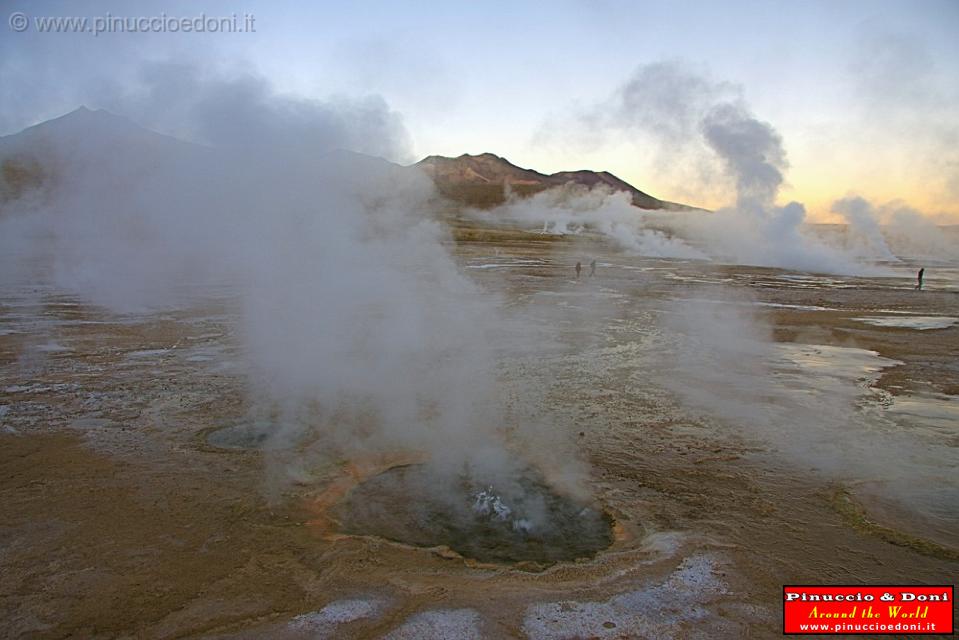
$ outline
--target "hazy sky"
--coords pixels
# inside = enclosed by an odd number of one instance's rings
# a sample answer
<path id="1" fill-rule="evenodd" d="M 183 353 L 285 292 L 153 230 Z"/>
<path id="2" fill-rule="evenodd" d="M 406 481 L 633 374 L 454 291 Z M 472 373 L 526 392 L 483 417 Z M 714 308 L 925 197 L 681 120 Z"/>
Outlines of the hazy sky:
<path id="1" fill-rule="evenodd" d="M 945 220 L 959 221 L 959 4 L 956 0 L 781 2 L 357 2 L 45 2 L 4 0 L 0 29 L 0 133 L 11 133 L 80 105 L 121 110 L 127 102 L 117 99 L 135 79 L 144 61 L 185 60 L 226 73 L 263 75 L 279 92 L 320 99 L 378 94 L 403 118 L 411 141 L 410 158 L 490 151 L 540 171 L 584 168 L 607 169 L 658 197 L 717 207 L 729 197 L 723 180 L 692 179 L 688 168 L 703 160 L 681 145 L 671 154 L 638 130 L 605 124 L 601 132 L 590 125 L 611 105 L 638 68 L 664 60 L 679 64 L 714 82 L 734 84 L 757 117 L 772 124 L 782 136 L 791 166 L 782 200 L 802 200 L 814 216 L 826 216 L 832 200 L 854 192 L 879 202 L 901 199 Z M 253 14 L 256 33 L 38 34 L 33 22 L 23 34 L 11 31 L 7 17 L 18 10 L 29 16 L 179 16 Z M 150 118 L 142 111 L 123 114 L 142 121 Z"/>

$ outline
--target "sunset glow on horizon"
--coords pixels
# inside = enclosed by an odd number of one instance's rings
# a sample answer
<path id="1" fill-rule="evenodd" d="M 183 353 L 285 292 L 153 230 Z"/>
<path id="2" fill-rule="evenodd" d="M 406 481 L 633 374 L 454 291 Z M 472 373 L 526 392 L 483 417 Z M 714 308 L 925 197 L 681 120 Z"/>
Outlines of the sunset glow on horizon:
<path id="1" fill-rule="evenodd" d="M 662 61 L 674 62 L 738 96 L 757 119 L 770 125 L 780 134 L 789 164 L 778 200 L 804 202 L 810 221 L 831 221 L 830 202 L 854 193 L 880 205 L 900 200 L 940 223 L 959 223 L 959 44 L 954 36 L 959 25 L 959 4 L 947 1 L 815 2 L 721 4 L 705 2 L 564 2 L 545 8 L 532 4 L 439 5 L 318 6 L 293 10 L 287 2 L 243 8 L 255 16 L 256 33 L 210 34 L 63 34 L 3 31 L 0 37 L 0 95 L 7 106 L 0 127 L 3 136 L 84 105 L 105 108 L 167 134 L 162 117 L 129 90 L 143 75 L 143 62 L 201 59 L 239 75 L 255 72 L 269 79 L 279 93 L 324 100 L 332 96 L 377 96 L 404 122 L 411 142 L 404 157 L 390 159 L 409 163 L 425 156 L 493 152 L 521 166 L 547 172 L 585 168 L 607 170 L 656 197 L 711 208 L 730 204 L 731 184 L 716 161 L 696 140 L 652 141 L 647 131 L 606 118 L 614 100 L 638 68 Z M 237 8 L 226 2 L 138 4 L 138 13 L 228 15 Z M 73 15 L 80 11 L 68 2 L 17 2 L 7 7 L 32 15 Z M 85 4 L 82 14 L 129 14 L 129 4 L 102 2 Z"/>

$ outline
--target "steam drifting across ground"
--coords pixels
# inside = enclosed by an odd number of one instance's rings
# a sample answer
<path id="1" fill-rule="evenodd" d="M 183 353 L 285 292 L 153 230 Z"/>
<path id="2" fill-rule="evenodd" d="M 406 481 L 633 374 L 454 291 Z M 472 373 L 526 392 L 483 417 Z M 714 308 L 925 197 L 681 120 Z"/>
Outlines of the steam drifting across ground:
<path id="1" fill-rule="evenodd" d="M 936 436 L 922 438 L 920 429 L 903 430 L 880 410 L 884 395 L 873 387 L 883 371 L 903 363 L 861 348 L 800 342 L 782 343 L 773 340 L 773 327 L 748 293 L 720 287 L 698 291 L 689 298 L 672 301 L 657 321 L 663 335 L 655 365 L 664 386 L 682 398 L 684 405 L 748 434 L 751 439 L 768 443 L 790 458 L 833 479 L 869 478 L 881 479 L 884 493 L 904 502 L 939 501 L 933 508 L 923 502 L 923 509 L 948 511 L 959 499 L 959 486 L 950 480 L 934 480 L 957 462 L 955 453 Z M 906 327 L 918 320 L 945 321 L 936 326 L 951 326 L 953 318 L 918 318 L 910 316 L 891 318 Z M 922 497 L 923 487 L 936 486 L 936 490 Z"/>
<path id="2" fill-rule="evenodd" d="M 442 244 L 446 232 L 426 214 L 434 191 L 428 177 L 344 148 L 403 157 L 406 137 L 401 120 L 381 99 L 306 101 L 276 95 L 262 77 L 203 77 L 194 69 L 180 69 L 187 86 L 169 84 L 169 75 L 147 68 L 149 95 L 160 94 L 202 146 L 157 135 L 104 112 L 80 111 L 21 137 L 24 148 L 5 151 L 14 155 L 38 152 L 37 162 L 54 174 L 49 191 L 28 194 L 11 204 L 1 235 L 20 265 L 46 259 L 54 282 L 88 301 L 121 312 L 150 311 L 189 301 L 190 292 L 227 284 L 242 309 L 241 343 L 249 364 L 251 411 L 276 423 L 272 438 L 301 445 L 294 459 L 281 459 L 274 477 L 297 476 L 310 465 L 310 455 L 351 455 L 401 449 L 430 452 L 433 463 L 455 474 L 467 468 L 483 484 L 508 481 L 513 465 L 497 433 L 505 421 L 496 392 L 490 335 L 500 327 L 496 301 L 459 272 Z"/>

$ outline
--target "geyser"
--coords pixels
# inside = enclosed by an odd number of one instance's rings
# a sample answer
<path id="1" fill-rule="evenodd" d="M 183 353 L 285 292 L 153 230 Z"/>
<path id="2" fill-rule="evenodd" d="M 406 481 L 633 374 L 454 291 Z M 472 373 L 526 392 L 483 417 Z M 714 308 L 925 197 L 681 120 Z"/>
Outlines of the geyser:
<path id="1" fill-rule="evenodd" d="M 357 485 L 330 512 L 344 534 L 371 535 L 419 547 L 445 546 L 465 557 L 483 562 L 500 563 L 530 562 L 543 565 L 592 557 L 613 542 L 612 518 L 602 510 L 553 491 L 539 473 L 529 469 L 501 484 L 477 481 L 464 472 L 453 480 L 425 464 L 394 467 Z"/>

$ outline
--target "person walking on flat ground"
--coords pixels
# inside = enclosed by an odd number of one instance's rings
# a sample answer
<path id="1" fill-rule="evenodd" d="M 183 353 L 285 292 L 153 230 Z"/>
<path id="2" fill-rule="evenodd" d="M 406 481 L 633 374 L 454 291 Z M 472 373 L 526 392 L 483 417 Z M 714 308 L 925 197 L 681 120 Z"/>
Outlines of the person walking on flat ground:
<path id="1" fill-rule="evenodd" d="M 578 279 L 580 278 L 580 274 L 582 269 L 581 262 L 577 261 L 577 262 L 575 266 L 576 278 Z"/>
<path id="2" fill-rule="evenodd" d="M 591 277 L 595 275 L 596 267 L 596 261 L 597 260 L 593 259 L 590 264 L 590 269 L 589 276 Z"/>
<path id="3" fill-rule="evenodd" d="M 922 290 L 924 273 L 924 267 L 918 271 L 917 278 L 917 284 L 915 288 L 917 290 Z"/>

